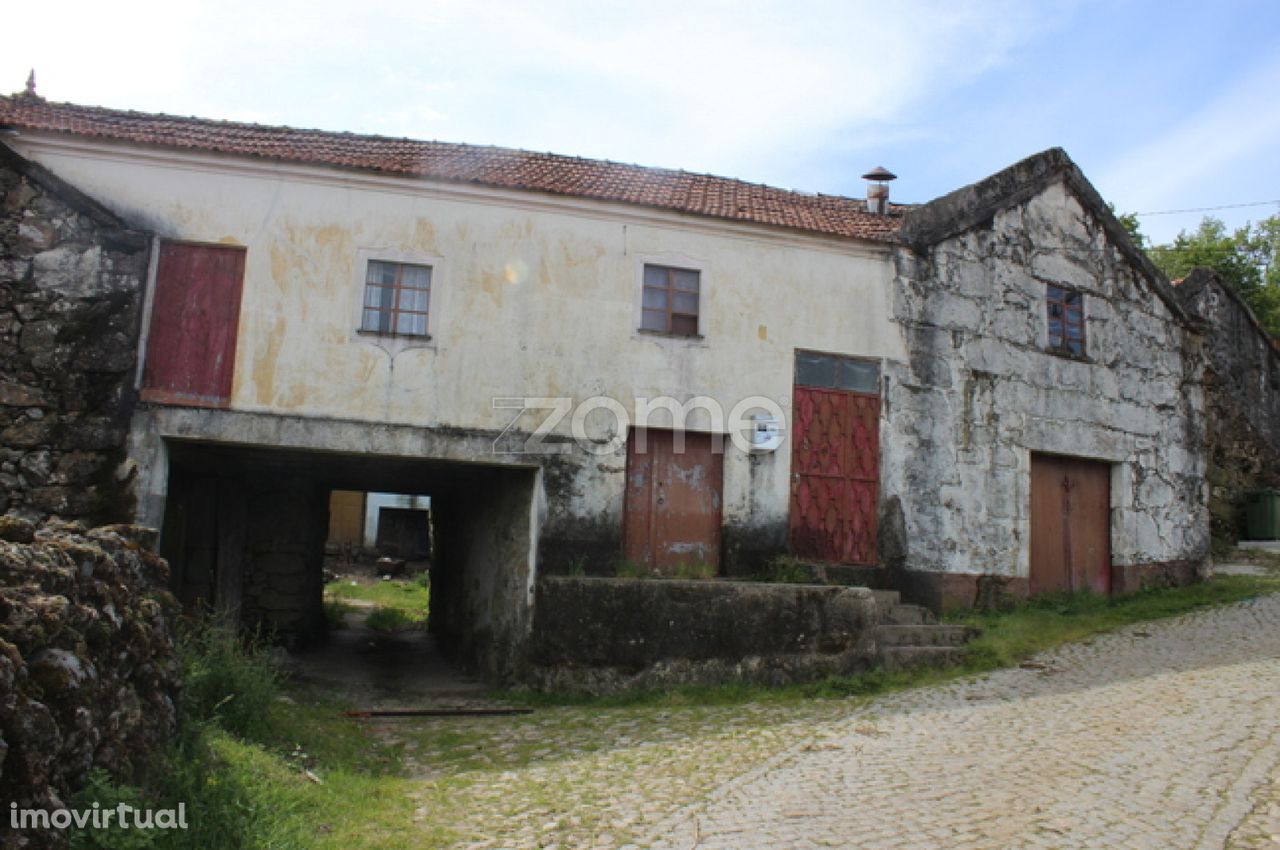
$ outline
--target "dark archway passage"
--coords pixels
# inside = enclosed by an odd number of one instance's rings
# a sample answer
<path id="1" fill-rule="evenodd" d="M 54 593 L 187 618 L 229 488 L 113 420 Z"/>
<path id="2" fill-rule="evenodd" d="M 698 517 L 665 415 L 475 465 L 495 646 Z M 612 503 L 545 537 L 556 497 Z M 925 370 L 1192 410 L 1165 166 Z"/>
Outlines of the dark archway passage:
<path id="1" fill-rule="evenodd" d="M 496 682 L 512 678 L 522 665 L 528 637 L 535 570 L 537 468 L 530 467 L 257 447 L 168 440 L 169 473 L 161 548 L 172 565 L 175 594 L 188 607 L 204 604 L 224 611 L 242 625 L 270 629 L 289 645 L 304 645 L 322 640 L 326 630 L 322 604 L 324 545 L 328 530 L 329 493 L 334 490 L 378 491 L 431 496 L 437 549 L 432 566 L 432 603 L 429 628 L 439 647 L 460 664 Z"/>

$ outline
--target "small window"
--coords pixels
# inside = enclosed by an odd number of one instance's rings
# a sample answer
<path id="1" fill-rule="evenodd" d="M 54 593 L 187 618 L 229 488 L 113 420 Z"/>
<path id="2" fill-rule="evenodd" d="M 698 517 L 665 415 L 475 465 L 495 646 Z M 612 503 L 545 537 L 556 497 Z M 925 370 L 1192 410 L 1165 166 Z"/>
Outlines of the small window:
<path id="1" fill-rule="evenodd" d="M 880 369 L 877 362 L 814 352 L 797 351 L 795 365 L 795 382 L 796 386 L 841 390 L 866 394 L 879 394 Z"/>
<path id="2" fill-rule="evenodd" d="M 684 336 L 697 336 L 699 328 L 700 272 L 693 270 L 646 264 L 644 268 L 641 330 Z"/>
<path id="3" fill-rule="evenodd" d="M 1048 284 L 1046 297 L 1048 326 L 1048 348 L 1057 353 L 1084 357 L 1085 351 L 1084 296 L 1081 292 Z"/>
<path id="4" fill-rule="evenodd" d="M 361 326 L 362 332 L 427 337 L 428 325 L 432 270 L 430 266 L 387 261 L 369 260 L 367 268 Z"/>

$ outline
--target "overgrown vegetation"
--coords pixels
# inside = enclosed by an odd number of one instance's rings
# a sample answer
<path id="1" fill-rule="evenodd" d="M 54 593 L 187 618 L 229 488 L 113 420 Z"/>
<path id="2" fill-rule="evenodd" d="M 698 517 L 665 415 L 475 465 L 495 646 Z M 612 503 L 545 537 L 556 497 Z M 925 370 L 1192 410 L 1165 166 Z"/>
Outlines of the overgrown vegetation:
<path id="1" fill-rule="evenodd" d="M 669 573 L 660 572 L 653 568 L 628 559 L 619 559 L 614 563 L 612 574 L 614 578 L 651 579 L 705 580 L 714 579 L 718 573 L 717 568 L 704 562 L 683 562 L 676 565 Z M 582 573 L 570 573 L 581 575 Z"/>
<path id="2" fill-rule="evenodd" d="M 370 612 L 365 621 L 365 625 L 372 630 L 381 633 L 388 633 L 407 628 L 416 627 L 422 625 L 424 621 L 416 620 L 399 608 L 383 608 L 379 607 Z"/>
<path id="3" fill-rule="evenodd" d="M 191 831 L 83 833 L 76 836 L 75 848 L 281 848 L 443 848 L 496 835 L 506 822 L 532 818 L 535 831 L 552 817 L 544 812 L 572 810 L 589 831 L 600 792 L 563 778 L 616 770 L 619 759 L 651 781 L 677 782 L 691 794 L 704 793 L 717 781 L 707 762 L 720 752 L 712 742 L 731 738 L 755 761 L 792 738 L 781 730 L 845 716 L 854 700 L 1019 663 L 1035 652 L 1134 623 L 1280 591 L 1280 556 L 1242 552 L 1233 557 L 1273 568 L 1264 576 L 1225 576 L 1191 588 L 1155 590 L 1113 600 L 1084 595 L 1043 598 L 1000 613 L 963 615 L 952 619 L 983 628 L 965 667 L 955 671 L 895 673 L 880 671 L 780 689 L 743 686 L 679 689 L 598 699 L 563 696 L 494 695 L 538 706 L 536 713 L 522 718 L 410 720 L 378 725 L 341 717 L 342 705 L 325 696 L 283 683 L 267 651 L 208 626 L 183 633 L 182 659 L 196 685 L 182 701 L 182 738 L 172 754 L 140 787 L 121 786 L 98 774 L 75 804 L 127 802 L 160 808 L 186 801 Z M 721 768 L 735 772 L 748 767 L 745 761 Z"/>
<path id="4" fill-rule="evenodd" d="M 983 630 L 983 635 L 970 643 L 966 672 L 978 672 L 1016 664 L 1041 651 L 1139 622 L 1164 619 L 1209 606 L 1239 601 L 1267 593 L 1280 592 L 1280 573 L 1279 569 L 1275 574 L 1264 576 L 1221 575 L 1210 581 L 1183 588 L 1150 590 L 1112 599 L 1090 594 L 1044 596 L 1021 604 L 1009 612 L 992 614 L 968 613 L 949 618 L 954 622 L 978 626 Z"/>
<path id="5" fill-rule="evenodd" d="M 269 731 L 271 705 L 279 693 L 279 674 L 266 653 L 266 645 L 260 636 L 242 637 L 212 621 L 184 625 L 179 634 L 178 651 L 183 673 L 183 688 L 179 705 L 179 717 L 184 726 L 217 726 L 234 735 L 248 739 L 259 739 Z"/>
<path id="6" fill-rule="evenodd" d="M 340 707 L 315 696 L 302 702 L 284 693 L 280 674 L 263 642 L 242 639 L 210 620 L 182 628 L 178 641 L 186 686 L 179 704 L 179 737 L 171 749 L 150 766 L 139 785 L 124 784 L 98 771 L 71 803 L 78 808 L 113 807 L 120 803 L 155 810 L 185 806 L 187 830 L 91 829 L 72 831 L 72 850 L 191 850 L 255 848 L 368 847 L 405 846 L 409 836 L 422 837 L 422 831 L 412 826 L 403 793 L 385 794 L 385 783 L 396 783 L 400 768 L 398 749 L 381 744 L 353 721 L 340 717 Z M 371 841 L 365 815 L 380 823 L 377 841 Z"/>
<path id="7" fill-rule="evenodd" d="M 812 583 L 815 579 L 811 569 L 801 561 L 790 555 L 780 555 L 765 563 L 762 567 L 752 578 L 758 581 L 776 583 Z"/>
<path id="8" fill-rule="evenodd" d="M 688 580 L 707 580 L 717 577 L 717 568 L 704 562 L 694 562 L 692 563 L 681 563 L 676 566 L 673 577 L 677 579 Z"/>

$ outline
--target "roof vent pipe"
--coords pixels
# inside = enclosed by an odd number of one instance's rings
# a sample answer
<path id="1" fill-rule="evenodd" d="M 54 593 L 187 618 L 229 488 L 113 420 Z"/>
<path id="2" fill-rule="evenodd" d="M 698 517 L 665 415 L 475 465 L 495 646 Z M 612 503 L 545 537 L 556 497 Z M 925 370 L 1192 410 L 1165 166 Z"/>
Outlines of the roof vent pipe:
<path id="1" fill-rule="evenodd" d="M 867 190 L 867 209 L 869 213 L 882 215 L 888 213 L 889 193 L 888 182 L 896 179 L 896 175 L 882 167 L 878 167 L 863 175 L 863 179 L 870 181 Z"/>

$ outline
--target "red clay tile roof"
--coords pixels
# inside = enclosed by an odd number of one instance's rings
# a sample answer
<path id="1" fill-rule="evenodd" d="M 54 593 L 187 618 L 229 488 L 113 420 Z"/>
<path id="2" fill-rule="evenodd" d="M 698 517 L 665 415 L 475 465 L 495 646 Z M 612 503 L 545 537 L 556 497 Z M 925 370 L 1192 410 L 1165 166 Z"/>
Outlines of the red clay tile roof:
<path id="1" fill-rule="evenodd" d="M 0 126 L 183 149 L 339 167 L 625 203 L 862 240 L 889 241 L 901 223 L 904 207 L 892 204 L 889 215 L 869 215 L 862 200 L 839 196 L 806 194 L 721 177 L 511 149 L 361 135 L 172 116 L 50 102 L 33 96 L 0 96 Z"/>

